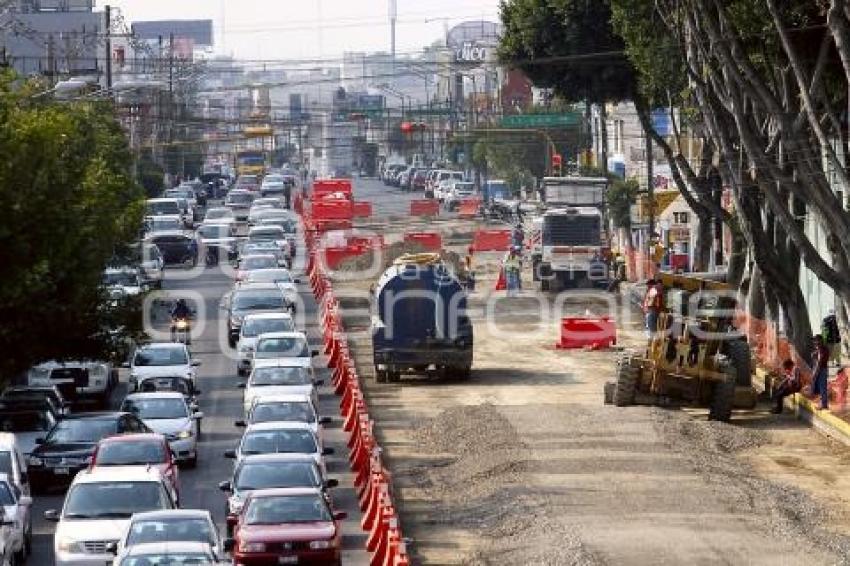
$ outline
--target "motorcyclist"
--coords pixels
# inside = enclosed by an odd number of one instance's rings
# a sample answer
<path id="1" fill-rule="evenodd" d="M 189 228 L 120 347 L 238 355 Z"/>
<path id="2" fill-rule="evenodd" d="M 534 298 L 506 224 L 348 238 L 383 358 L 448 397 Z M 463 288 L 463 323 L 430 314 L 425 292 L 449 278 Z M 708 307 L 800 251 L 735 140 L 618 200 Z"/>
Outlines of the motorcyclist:
<path id="1" fill-rule="evenodd" d="M 170 313 L 172 322 L 171 327 L 172 342 L 174 340 L 177 328 L 176 323 L 181 320 L 187 321 L 190 319 L 192 312 L 186 302 L 186 300 L 181 298 L 173 306 Z M 187 329 L 187 344 L 190 340 L 190 334 Z"/>
<path id="2" fill-rule="evenodd" d="M 194 267 L 197 263 L 198 257 L 198 243 L 196 239 L 192 238 L 189 243 L 189 247 L 188 251 Z"/>

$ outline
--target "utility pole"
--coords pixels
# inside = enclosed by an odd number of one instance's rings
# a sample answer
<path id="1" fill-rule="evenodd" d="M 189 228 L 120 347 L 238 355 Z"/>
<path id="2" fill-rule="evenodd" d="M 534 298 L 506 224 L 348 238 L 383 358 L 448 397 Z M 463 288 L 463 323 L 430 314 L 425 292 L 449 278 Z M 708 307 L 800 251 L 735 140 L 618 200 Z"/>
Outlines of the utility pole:
<path id="1" fill-rule="evenodd" d="M 655 232 L 655 214 L 654 191 L 654 174 L 653 149 L 652 138 L 646 133 L 646 148 L 647 170 L 647 189 L 649 214 L 648 225 L 648 238 L 647 242 L 648 244 Z"/>
<path id="2" fill-rule="evenodd" d="M 397 10 L 397 0 L 389 0 L 389 16 L 390 22 L 391 44 L 391 50 L 392 72 L 395 73 L 396 57 L 396 32 Z"/>
<path id="3" fill-rule="evenodd" d="M 111 32 L 111 7 L 107 4 L 104 8 L 105 18 L 105 39 L 106 59 L 105 63 L 106 77 L 106 88 L 111 91 L 112 85 L 112 55 Z"/>
<path id="4" fill-rule="evenodd" d="M 49 77 L 49 82 L 52 87 L 56 82 L 55 48 L 54 39 L 52 34 L 48 35 L 47 47 L 47 68 L 46 70 Z"/>

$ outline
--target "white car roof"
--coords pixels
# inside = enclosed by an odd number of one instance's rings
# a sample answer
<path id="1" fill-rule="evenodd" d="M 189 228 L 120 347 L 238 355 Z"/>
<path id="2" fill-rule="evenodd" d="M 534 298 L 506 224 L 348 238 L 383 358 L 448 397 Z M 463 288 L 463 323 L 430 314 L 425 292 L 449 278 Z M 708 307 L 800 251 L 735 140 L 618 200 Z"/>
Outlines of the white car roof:
<path id="1" fill-rule="evenodd" d="M 205 509 L 167 509 L 165 510 L 159 510 L 136 513 L 132 515 L 132 521 L 147 520 L 177 519 L 182 518 L 198 518 L 211 519 L 211 515 L 209 511 Z"/>
<path id="2" fill-rule="evenodd" d="M 290 421 L 273 421 L 267 422 L 250 424 L 246 429 L 246 433 L 254 431 L 294 430 L 303 430 L 314 434 L 310 424 Z M 109 469 L 117 469 L 115 468 L 106 468 Z"/>
<path id="3" fill-rule="evenodd" d="M 197 554 L 212 555 L 212 549 L 209 543 L 181 541 L 172 541 L 168 542 L 159 542 L 134 544 L 126 549 L 122 554 L 123 557 L 140 557 L 148 555 L 171 554 Z"/>
<path id="4" fill-rule="evenodd" d="M 145 202 L 150 203 L 172 202 L 177 203 L 179 199 L 175 198 L 152 198 L 154 199 L 149 199 Z"/>
<path id="5" fill-rule="evenodd" d="M 263 454 L 252 454 L 244 456 L 241 464 L 243 465 L 255 462 L 261 462 L 265 463 L 276 462 L 302 462 L 316 465 L 315 459 L 311 454 L 295 453 L 267 453 Z"/>
<path id="6" fill-rule="evenodd" d="M 253 374 L 253 370 L 264 368 L 299 368 L 310 369 L 312 366 L 312 357 L 282 357 L 280 358 L 254 358 L 252 361 L 253 367 L 251 376 Z"/>
<path id="7" fill-rule="evenodd" d="M 268 282 L 262 282 L 258 283 L 242 283 L 235 291 L 241 292 L 246 291 L 275 291 L 280 292 L 280 288 L 277 284 Z M 268 257 L 274 257 L 273 255 Z"/>
<path id="8" fill-rule="evenodd" d="M 258 339 L 266 339 L 289 338 L 302 338 L 306 339 L 306 335 L 304 332 L 296 331 L 290 331 L 286 332 L 273 332 L 261 334 L 259 335 Z"/>
<path id="9" fill-rule="evenodd" d="M 125 398 L 125 400 L 146 399 L 179 399 L 185 402 L 185 398 L 183 394 L 179 392 L 167 391 L 159 391 L 155 392 L 137 392 L 128 394 Z"/>
<path id="10" fill-rule="evenodd" d="M 172 349 L 187 350 L 186 346 L 182 344 L 169 342 L 151 342 L 153 343 L 143 344 L 136 350 L 159 349 Z"/>
<path id="11" fill-rule="evenodd" d="M 308 403 L 312 404 L 312 400 L 310 396 L 306 394 L 279 394 L 264 395 L 258 396 L 253 398 L 253 405 L 279 403 Z M 296 386 L 300 388 L 305 386 Z"/>
<path id="12" fill-rule="evenodd" d="M 158 468 L 154 466 L 110 466 L 108 467 L 97 467 L 84 470 L 78 473 L 73 482 L 75 484 L 82 484 L 125 481 L 158 482 L 162 482 L 162 476 Z"/>
<path id="13" fill-rule="evenodd" d="M 270 313 L 266 313 L 250 314 L 244 318 L 244 322 L 255 320 L 264 320 L 287 319 L 292 319 L 293 317 L 290 313 L 282 312 L 274 312 Z"/>
<path id="14" fill-rule="evenodd" d="M 260 257 L 266 258 L 270 258 L 276 261 L 278 260 L 274 254 L 250 254 L 242 257 L 241 258 L 242 261 L 247 260 L 245 259 Z"/>
<path id="15" fill-rule="evenodd" d="M 276 225 L 264 225 L 262 226 L 255 226 L 250 228 L 248 234 L 249 238 L 252 234 L 262 232 L 269 232 L 273 231 L 278 232 L 284 232 L 283 228 Z"/>

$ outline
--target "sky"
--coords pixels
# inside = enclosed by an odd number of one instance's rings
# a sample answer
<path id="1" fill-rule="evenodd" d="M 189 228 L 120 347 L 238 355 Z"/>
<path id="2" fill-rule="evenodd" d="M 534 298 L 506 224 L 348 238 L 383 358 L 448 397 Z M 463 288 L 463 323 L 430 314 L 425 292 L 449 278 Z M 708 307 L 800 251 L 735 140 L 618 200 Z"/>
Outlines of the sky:
<path id="1" fill-rule="evenodd" d="M 390 0 L 96 0 L 99 9 L 108 4 L 121 10 L 126 21 L 166 19 L 213 19 L 217 52 L 230 54 L 240 59 L 259 61 L 287 59 L 309 59 L 338 57 L 345 51 L 389 51 L 390 37 L 388 16 Z M 413 53 L 443 37 L 446 21 L 449 27 L 466 20 L 487 19 L 497 21 L 499 0 L 396 0 L 398 17 L 396 32 L 398 54 Z M 222 45 L 221 22 L 225 31 Z"/>

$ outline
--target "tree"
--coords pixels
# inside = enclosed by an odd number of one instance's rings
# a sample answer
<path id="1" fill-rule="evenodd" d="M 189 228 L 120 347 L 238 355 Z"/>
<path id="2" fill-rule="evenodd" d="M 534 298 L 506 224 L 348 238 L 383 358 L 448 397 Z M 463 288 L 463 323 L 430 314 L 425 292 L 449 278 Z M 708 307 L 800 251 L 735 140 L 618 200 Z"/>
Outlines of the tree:
<path id="1" fill-rule="evenodd" d="M 628 250 L 633 247 L 631 232 L 631 208 L 636 202 L 640 188 L 638 183 L 635 179 L 625 180 L 614 178 L 606 196 L 609 216 L 615 228 L 619 229 L 621 241 L 625 242 Z"/>
<path id="2" fill-rule="evenodd" d="M 586 105 L 586 129 L 590 130 L 590 104 L 600 104 L 603 147 L 601 158 L 603 169 L 607 171 L 607 134 L 604 103 L 629 99 L 633 94 L 635 82 L 633 68 L 624 54 L 624 44 L 622 38 L 613 32 L 611 25 L 611 6 L 607 0 L 504 0 L 501 5 L 501 18 L 504 29 L 499 48 L 499 56 L 505 63 L 522 69 L 537 86 L 555 89 L 555 93 L 566 102 L 584 101 Z M 589 134 L 586 139 L 589 148 L 590 140 Z"/>
<path id="3" fill-rule="evenodd" d="M 116 247 L 137 237 L 143 213 L 143 191 L 131 181 L 130 168 L 131 161 L 124 134 L 107 104 L 94 102 L 54 103 L 31 95 L 44 85 L 21 85 L 11 73 L 0 76 L 0 263 L 5 271 L 0 291 L 0 346 L 0 377 L 8 379 L 38 361 L 75 357 L 102 357 L 123 341 L 129 328 L 112 326 L 126 313 L 111 307 L 100 286 L 103 269 Z"/>

